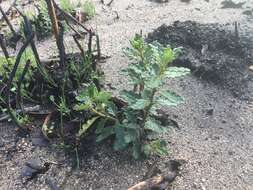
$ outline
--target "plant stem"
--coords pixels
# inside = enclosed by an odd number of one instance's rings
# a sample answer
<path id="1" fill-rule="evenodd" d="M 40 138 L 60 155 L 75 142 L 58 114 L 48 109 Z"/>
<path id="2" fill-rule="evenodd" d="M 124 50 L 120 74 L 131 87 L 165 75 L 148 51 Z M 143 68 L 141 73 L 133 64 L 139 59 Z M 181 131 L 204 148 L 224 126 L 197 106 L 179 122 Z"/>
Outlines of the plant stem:
<path id="1" fill-rule="evenodd" d="M 64 136 L 63 123 L 63 114 L 61 110 L 60 115 L 60 134 L 62 142 L 64 142 Z"/>
<path id="2" fill-rule="evenodd" d="M 3 16 L 3 18 L 6 22 L 14 36 L 18 36 L 18 35 L 14 29 L 11 23 L 6 14 L 0 5 L 0 11 Z"/>
<path id="3" fill-rule="evenodd" d="M 49 13 L 52 24 L 52 27 L 54 35 L 57 41 L 59 34 L 59 28 L 58 21 L 56 15 L 55 8 L 53 3 L 52 0 L 46 0 L 47 5 L 48 9 L 48 13 Z"/>
<path id="4" fill-rule="evenodd" d="M 9 57 L 10 57 L 6 47 L 6 45 L 2 34 L 0 34 L 0 46 L 2 49 L 4 54 L 7 61 L 8 63 L 9 61 Z"/>
<path id="5" fill-rule="evenodd" d="M 152 93 L 151 93 L 149 101 L 150 101 L 149 105 L 144 109 L 144 115 L 143 119 L 144 123 L 145 123 L 150 114 L 150 110 L 153 104 L 155 95 L 157 91 L 156 87 L 155 89 L 152 89 Z"/>
<path id="6" fill-rule="evenodd" d="M 103 113 L 99 112 L 95 109 L 94 108 L 90 108 L 91 111 L 99 116 L 104 117 L 111 120 L 116 121 L 117 121 L 117 119 L 108 115 L 106 115 Z"/>
<path id="7" fill-rule="evenodd" d="M 75 150 L 76 155 L 77 169 L 80 169 L 80 162 L 79 158 L 78 147 L 76 147 Z"/>

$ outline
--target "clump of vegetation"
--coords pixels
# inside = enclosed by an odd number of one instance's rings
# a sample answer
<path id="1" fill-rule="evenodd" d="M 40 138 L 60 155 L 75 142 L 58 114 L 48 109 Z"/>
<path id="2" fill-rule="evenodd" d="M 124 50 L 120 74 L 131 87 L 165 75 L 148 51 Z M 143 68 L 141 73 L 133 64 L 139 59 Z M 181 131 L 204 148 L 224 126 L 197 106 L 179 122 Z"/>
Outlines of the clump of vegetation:
<path id="1" fill-rule="evenodd" d="M 35 29 L 36 34 L 39 39 L 41 39 L 49 36 L 53 33 L 51 32 L 52 28 L 52 24 L 50 18 L 48 14 L 48 11 L 46 3 L 44 0 L 39 0 L 35 5 L 36 9 L 32 10 L 26 10 L 24 11 L 18 10 L 23 17 L 26 16 L 29 20 L 33 26 L 33 29 Z M 24 30 L 24 21 L 23 18 L 20 22 L 20 31 L 22 36 L 25 37 Z"/>
<path id="2" fill-rule="evenodd" d="M 89 0 L 87 0 L 83 3 L 82 7 L 82 11 L 86 14 L 88 19 L 90 19 L 95 16 L 96 12 L 96 10 L 93 2 Z"/>
<path id="3" fill-rule="evenodd" d="M 81 2 L 79 0 L 77 4 L 76 1 L 75 3 L 73 0 L 72 2 L 69 0 L 60 0 L 60 7 L 65 11 L 70 13 L 74 13 L 72 12 L 76 9 L 77 5 L 79 3 Z"/>
<path id="4" fill-rule="evenodd" d="M 32 21 L 35 27 L 36 32 L 39 38 L 42 38 L 50 36 L 52 34 L 51 30 L 52 28 L 52 24 L 49 17 L 48 12 L 47 6 L 45 2 L 45 1 L 41 0 L 43 1 L 40 0 L 37 7 L 38 9 L 38 15 L 33 17 Z"/>
<path id="5" fill-rule="evenodd" d="M 80 103 L 75 106 L 75 111 L 90 111 L 93 115 L 81 128 L 78 134 L 83 134 L 94 124 L 96 128 L 97 143 L 109 137 L 114 136 L 115 140 L 113 146 L 116 151 L 124 149 L 128 147 L 132 147 L 133 156 L 137 159 L 142 155 L 148 155 L 155 154 L 162 155 L 166 154 L 166 143 L 158 135 L 167 132 L 167 128 L 161 125 L 160 121 L 156 119 L 156 110 L 161 106 L 176 106 L 183 102 L 183 98 L 171 91 L 163 89 L 163 84 L 166 78 L 173 78 L 183 76 L 189 73 L 189 69 L 180 67 L 168 67 L 178 55 L 181 49 L 172 49 L 169 47 L 164 47 L 158 43 L 146 44 L 141 36 L 137 35 L 131 42 L 132 47 L 125 49 L 125 54 L 134 62 L 122 72 L 130 78 L 130 83 L 134 86 L 132 90 L 125 90 L 121 92 L 121 97 L 125 102 L 124 107 L 118 107 L 112 100 L 111 94 L 106 92 L 99 92 L 94 85 L 82 92 L 76 98 Z"/>
<path id="6" fill-rule="evenodd" d="M 125 90 L 121 92 L 121 96 L 128 104 L 124 111 L 125 118 L 122 123 L 122 126 L 125 127 L 126 135 L 125 143 L 131 143 L 133 150 L 133 157 L 138 158 L 142 152 L 146 155 L 154 154 L 162 155 L 166 153 L 165 142 L 156 136 L 167 131 L 166 127 L 162 126 L 160 121 L 156 119 L 156 110 L 161 106 L 176 106 L 183 102 L 183 98 L 170 90 L 165 90 L 163 85 L 166 78 L 174 78 L 183 76 L 189 73 L 189 69 L 181 67 L 173 67 L 169 65 L 176 59 L 180 52 L 179 48 L 173 49 L 170 47 L 165 47 L 156 42 L 149 44 L 145 43 L 143 38 L 141 36 L 137 35 L 131 42 L 132 47 L 125 49 L 125 54 L 134 62 L 123 71 L 130 79 L 130 83 L 134 86 L 133 90 Z"/>
<path id="7" fill-rule="evenodd" d="M 52 132 L 58 133 L 64 143 L 64 136 L 63 121 L 69 120 L 76 116 L 75 113 L 71 114 L 74 94 L 91 83 L 100 76 L 94 68 L 98 57 L 95 52 L 101 51 L 93 49 L 92 39 L 87 46 L 87 51 L 85 51 L 76 38 L 76 42 L 83 55 L 66 54 L 63 41 L 64 30 L 63 23 L 66 20 L 61 21 L 56 18 L 56 22 L 52 22 L 52 17 L 48 13 L 49 5 L 45 3 L 47 1 L 40 1 L 39 8 L 39 18 L 29 13 L 29 20 L 26 14 L 19 11 L 23 19 L 22 24 L 23 39 L 25 42 L 18 52 L 17 57 L 10 57 L 8 51 L 5 55 L 5 57 L 1 58 L 0 83 L 0 105 L 4 112 L 7 112 L 12 120 L 22 129 L 28 130 L 26 123 L 20 121 L 28 117 L 27 111 L 23 108 L 28 104 L 35 105 L 41 105 L 52 108 L 52 112 L 55 112 L 53 119 L 58 123 Z M 59 28 L 61 37 L 57 37 L 57 46 L 60 53 L 59 60 L 55 62 L 50 62 L 42 63 L 39 57 L 36 46 L 33 41 L 34 35 L 34 28 L 41 33 L 45 34 L 47 30 L 51 33 L 52 27 L 52 23 L 59 23 L 58 29 Z M 88 32 L 89 40 L 94 36 L 94 32 Z M 32 27 L 31 23 L 35 23 L 35 28 Z M 31 50 L 27 48 L 30 44 Z M 44 22 L 50 23 L 47 26 Z M 40 27 L 45 27 L 46 31 Z M 54 106 L 50 106 L 53 102 Z M 62 62 L 65 64 L 58 64 Z"/>
<path id="8" fill-rule="evenodd" d="M 86 19 L 90 19 L 95 16 L 95 14 L 96 12 L 94 3 L 90 0 L 83 1 L 77 0 L 79 1 L 72 1 L 72 2 L 69 0 L 61 0 L 60 3 L 61 8 L 65 11 L 72 14 L 76 11 L 78 10 L 83 14 L 85 15 Z"/>
<path id="9" fill-rule="evenodd" d="M 131 148 L 133 157 L 137 159 L 144 155 L 164 155 L 167 153 L 166 142 L 161 138 L 161 134 L 168 132 L 168 126 L 163 126 L 161 122 L 158 118 L 156 110 L 163 106 L 176 106 L 183 102 L 183 98 L 172 91 L 164 89 L 164 83 L 167 78 L 174 78 L 183 76 L 189 73 L 189 69 L 180 67 L 172 67 L 170 65 L 180 52 L 180 49 L 173 49 L 170 47 L 165 47 L 156 42 L 147 44 L 141 36 L 136 35 L 134 39 L 130 41 L 132 46 L 123 50 L 132 62 L 122 73 L 128 77 L 130 84 L 134 86 L 132 90 L 123 90 L 120 94 L 123 103 L 119 104 L 115 100 L 111 93 L 100 89 L 94 82 L 94 79 L 98 79 L 98 73 L 93 70 L 91 57 L 87 56 L 82 62 L 78 62 L 73 58 L 68 59 L 68 66 L 62 75 L 58 67 L 54 67 L 38 76 L 45 77 L 40 79 L 36 84 L 37 76 L 42 70 L 34 70 L 28 79 L 23 91 L 32 93 L 30 98 L 45 104 L 53 103 L 54 107 L 58 114 L 55 114 L 55 119 L 56 126 L 53 128 L 44 124 L 42 130 L 48 139 L 54 133 L 58 134 L 64 146 L 74 146 L 77 150 L 81 143 L 82 139 L 94 129 L 96 134 L 96 141 L 100 142 L 108 138 L 114 138 L 113 148 L 117 151 Z M 66 137 L 64 123 L 73 119 L 78 120 L 81 124 L 75 134 L 75 143 L 69 144 Z M 26 114 L 23 117 L 17 116 L 23 120 L 28 120 Z M 22 97 L 28 101 L 27 97 L 23 92 Z"/>
<path id="10" fill-rule="evenodd" d="M 24 68 L 28 59 L 31 61 L 30 67 L 31 69 L 29 69 L 27 75 L 25 76 L 25 80 L 28 81 L 30 80 L 32 74 L 32 70 L 34 70 L 36 67 L 36 63 L 35 58 L 31 49 L 29 48 L 25 50 L 25 51 L 21 58 L 20 62 L 20 66 L 18 68 L 14 78 L 13 83 L 12 89 L 13 91 L 16 90 L 17 84 L 22 74 Z M 0 77 L 1 75 L 0 81 L 0 85 L 3 84 L 4 84 L 8 81 L 11 70 L 13 67 L 15 62 L 15 58 L 13 57 L 7 59 L 4 57 L 0 57 Z"/>
<path id="11" fill-rule="evenodd" d="M 51 32 L 51 23 L 54 23 L 53 28 L 59 52 L 59 60 L 42 63 L 41 62 L 33 40 L 33 29 L 27 18 L 23 16 L 24 39 L 26 40 L 18 54 L 22 59 L 5 57 L 2 61 L 0 69 L 0 87 L 7 83 L 6 89 L 0 91 L 0 107 L 7 110 L 12 120 L 18 124 L 18 126 L 25 128 L 30 118 L 28 113 L 23 110 L 25 104 L 34 104 L 44 106 L 50 109 L 42 126 L 41 129 L 46 138 L 53 136 L 59 137 L 63 147 L 74 147 L 78 156 L 78 148 L 82 143 L 82 139 L 91 133 L 96 133 L 96 142 L 100 142 L 109 138 L 113 140 L 113 146 L 114 150 L 118 151 L 126 149 L 131 149 L 133 157 L 137 159 L 142 156 L 157 155 L 164 155 L 167 153 L 166 143 L 160 136 L 168 131 L 168 126 L 163 126 L 161 121 L 158 118 L 157 110 L 162 106 L 176 106 L 183 102 L 183 98 L 172 91 L 164 89 L 164 84 L 167 78 L 171 79 L 183 76 L 189 73 L 189 69 L 181 67 L 174 67 L 170 64 L 176 59 L 180 52 L 179 48 L 172 49 L 171 47 L 163 46 L 157 42 L 150 43 L 146 43 L 141 35 L 136 35 L 134 39 L 130 41 L 131 47 L 124 49 L 124 52 L 132 62 L 127 68 L 122 71 L 122 75 L 128 77 L 132 90 L 126 89 L 120 92 L 120 97 L 114 97 L 111 92 L 104 91 L 100 85 L 101 73 L 95 64 L 100 57 L 99 37 L 92 32 L 86 29 L 89 41 L 85 51 L 78 38 L 73 37 L 81 53 L 79 54 L 66 54 L 64 44 L 64 28 L 62 24 L 55 24 L 61 22 L 52 14 L 48 15 L 47 7 L 53 11 L 49 4 L 41 4 L 41 20 L 34 19 L 36 30 Z M 95 10 L 91 1 L 87 1 L 82 5 L 86 8 L 86 13 L 91 16 L 95 14 Z M 68 130 L 64 124 L 73 120 L 79 124 L 72 130 Z M 94 35 L 96 38 L 96 47 L 92 44 Z M 39 29 L 44 23 L 44 21 L 48 23 L 45 28 Z M 72 7 L 64 7 L 67 12 Z M 29 44 L 32 50 L 26 49 Z M 64 0 L 65 5 L 68 6 L 67 1 Z"/>

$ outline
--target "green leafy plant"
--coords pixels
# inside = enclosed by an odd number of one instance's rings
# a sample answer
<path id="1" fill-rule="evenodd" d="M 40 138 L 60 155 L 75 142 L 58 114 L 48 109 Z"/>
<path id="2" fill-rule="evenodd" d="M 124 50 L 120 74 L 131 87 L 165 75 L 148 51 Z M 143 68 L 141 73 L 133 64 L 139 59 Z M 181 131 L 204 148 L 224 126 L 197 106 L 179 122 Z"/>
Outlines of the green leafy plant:
<path id="1" fill-rule="evenodd" d="M 28 123 L 33 116 L 28 109 L 32 109 L 39 105 L 42 109 L 48 110 L 42 126 L 42 131 L 45 137 L 48 139 L 54 136 L 60 137 L 61 143 L 61 147 L 69 147 L 73 148 L 73 136 L 76 137 L 76 142 L 83 137 L 84 137 L 90 127 L 101 120 L 108 119 L 113 119 L 109 110 L 109 101 L 111 94 L 100 90 L 99 80 L 101 75 L 96 65 L 97 60 L 100 59 L 99 37 L 91 31 L 86 34 L 91 38 L 96 35 L 96 47 L 93 40 L 81 45 L 79 38 L 75 40 L 81 52 L 80 54 L 76 53 L 74 54 L 66 53 L 64 43 L 64 36 L 66 19 L 59 18 L 64 29 L 61 32 L 61 39 L 56 39 L 60 56 L 51 61 L 42 61 L 38 55 L 36 46 L 30 40 L 34 36 L 32 30 L 36 30 L 38 37 L 45 37 L 51 34 L 52 26 L 54 19 L 47 14 L 50 9 L 45 0 L 40 0 L 38 6 L 38 15 L 31 12 L 20 12 L 24 20 L 21 24 L 21 29 L 23 33 L 23 40 L 27 40 L 17 54 L 22 55 L 21 60 L 12 57 L 7 60 L 5 57 L 0 57 L 0 114 L 3 114 L 5 118 L 9 118 L 18 125 L 19 129 L 24 129 L 25 132 L 29 132 L 29 127 Z M 83 123 L 79 129 L 76 128 L 68 130 L 68 126 L 63 123 L 72 121 Z M 66 0 L 61 1 L 68 7 L 63 7 L 66 11 L 70 11 L 75 8 Z M 86 104 L 87 110 L 79 111 L 78 105 Z M 78 157 L 78 146 L 75 146 L 76 154 Z M 77 92 L 81 92 L 80 96 L 75 98 Z M 74 104 L 78 104 L 75 107 L 78 111 L 73 110 Z M 29 43 L 33 51 L 29 50 Z M 87 47 L 81 47 L 87 44 Z M 77 5 L 81 8 L 81 4 Z M 82 99 L 87 96 L 87 99 Z"/>
<path id="2" fill-rule="evenodd" d="M 59 103 L 56 102 L 54 96 L 50 96 L 50 99 L 54 104 L 58 110 L 60 114 L 60 133 L 59 133 L 63 143 L 64 141 L 64 134 L 63 119 L 64 116 L 68 116 L 69 115 L 71 110 L 68 107 L 67 102 L 66 104 L 66 100 L 63 96 L 61 97 L 60 98 Z"/>
<path id="3" fill-rule="evenodd" d="M 60 0 L 60 5 L 63 10 L 71 14 L 75 12 L 75 10 L 79 9 L 86 15 L 88 19 L 90 19 L 95 16 L 96 10 L 95 12 L 95 7 L 94 3 L 90 0 L 87 0 L 83 2 L 81 0 L 73 1 L 72 2 L 69 0 Z"/>
<path id="4" fill-rule="evenodd" d="M 88 19 L 90 19 L 95 16 L 96 12 L 96 10 L 93 2 L 89 0 L 87 0 L 83 3 L 82 7 L 82 11 L 87 15 Z"/>
<path id="5" fill-rule="evenodd" d="M 156 110 L 162 106 L 176 106 L 183 102 L 183 98 L 170 90 L 165 90 L 163 85 L 166 79 L 179 77 L 188 74 L 191 70 L 181 67 L 172 67 L 170 65 L 180 52 L 180 49 L 173 49 L 170 47 L 164 47 L 156 42 L 149 44 L 145 43 L 141 36 L 137 35 L 131 42 L 131 47 L 124 50 L 125 54 L 129 57 L 132 62 L 127 69 L 123 70 L 123 74 L 129 77 L 129 82 L 134 86 L 132 90 L 123 90 L 120 94 L 121 98 L 125 101 L 124 107 L 118 107 L 112 100 L 110 95 L 106 92 L 98 92 L 94 85 L 79 94 L 76 98 L 80 103 L 75 106 L 75 111 L 90 111 L 93 115 L 81 129 L 82 134 L 93 125 L 96 127 L 97 143 L 109 137 L 114 136 L 114 142 L 113 147 L 116 151 L 131 147 L 134 158 L 138 158 L 142 155 L 152 155 L 150 154 L 165 155 L 167 152 L 165 141 L 161 139 L 159 135 L 167 132 L 167 127 L 163 126 L 156 116 Z"/>
<path id="6" fill-rule="evenodd" d="M 85 90 L 81 91 L 79 95 L 75 98 L 79 103 L 74 106 L 74 110 L 78 111 L 79 112 L 85 112 L 85 116 L 89 115 L 89 117 L 86 121 L 80 128 L 79 132 L 78 132 L 77 137 L 80 141 L 80 139 L 95 122 L 95 121 L 100 120 L 100 124 L 105 124 L 107 120 L 116 121 L 118 120 L 115 118 L 117 110 L 116 112 L 116 108 L 114 104 L 112 103 L 111 98 L 111 93 L 103 91 L 98 91 L 97 87 L 93 84 L 89 85 Z"/>
<path id="7" fill-rule="evenodd" d="M 38 14 L 31 19 L 31 20 L 35 27 L 36 33 L 39 38 L 44 38 L 50 36 L 52 33 L 52 24 L 49 16 L 48 13 L 46 2 L 44 0 L 40 0 L 37 7 L 38 9 Z"/>
<path id="8" fill-rule="evenodd" d="M 25 77 L 25 81 L 29 80 L 32 74 L 32 70 L 33 70 L 37 67 L 36 63 L 35 58 L 31 49 L 29 48 L 25 50 L 25 51 L 21 58 L 19 67 L 14 78 L 13 88 L 16 88 L 17 83 L 20 77 L 25 66 L 27 60 L 31 60 L 31 64 L 26 76 Z M 14 57 L 10 57 L 7 61 L 5 57 L 0 57 L 0 85 L 1 83 L 5 83 L 8 81 L 9 77 L 9 75 L 13 67 L 15 62 L 15 58 Z"/>
<path id="9" fill-rule="evenodd" d="M 75 10 L 76 6 L 74 3 L 69 0 L 60 0 L 60 5 L 63 10 L 67 12 L 71 13 Z"/>
<path id="10" fill-rule="evenodd" d="M 163 155 L 166 153 L 166 143 L 158 137 L 155 136 L 167 132 L 167 128 L 161 125 L 160 121 L 156 119 L 155 115 L 157 115 L 156 110 L 162 106 L 176 106 L 183 102 L 183 98 L 172 91 L 164 89 L 164 83 L 167 78 L 174 78 L 183 76 L 189 73 L 189 69 L 181 67 L 175 67 L 169 66 L 180 53 L 180 48 L 173 49 L 170 47 L 165 47 L 156 42 L 150 44 L 146 43 L 142 37 L 137 34 L 131 42 L 131 48 L 126 48 L 124 51 L 132 62 L 123 72 L 125 74 L 130 78 L 130 83 L 134 86 L 133 90 L 125 90 L 121 92 L 121 97 L 127 102 L 127 106 L 124 111 L 125 119 L 120 123 L 121 127 L 119 128 L 121 132 L 116 133 L 116 137 L 124 134 L 124 138 L 117 147 L 122 148 L 130 144 L 133 148 L 133 156 L 138 159 L 143 152 L 146 155 L 154 154 Z"/>
<path id="11" fill-rule="evenodd" d="M 82 83 L 89 83 L 91 79 L 98 76 L 98 74 L 93 71 L 92 66 L 92 60 L 90 56 L 85 56 L 84 60 L 81 61 L 81 63 L 75 62 L 77 61 L 73 58 L 70 58 L 68 68 L 68 72 L 73 82 L 77 89 L 79 89 L 82 85 Z"/>

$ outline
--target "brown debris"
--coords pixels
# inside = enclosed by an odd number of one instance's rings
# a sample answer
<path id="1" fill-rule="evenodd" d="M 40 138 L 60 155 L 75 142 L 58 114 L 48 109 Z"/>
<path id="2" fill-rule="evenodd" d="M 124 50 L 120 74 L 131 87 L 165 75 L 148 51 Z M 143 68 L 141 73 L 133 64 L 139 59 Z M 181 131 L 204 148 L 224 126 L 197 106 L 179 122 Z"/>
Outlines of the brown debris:
<path id="1" fill-rule="evenodd" d="M 164 175 L 160 175 L 150 178 L 135 185 L 129 188 L 128 190 L 162 190 L 167 188 L 170 184 L 170 183 L 174 181 L 177 175 L 177 173 L 175 172 L 171 172 L 171 173 L 165 176 Z"/>

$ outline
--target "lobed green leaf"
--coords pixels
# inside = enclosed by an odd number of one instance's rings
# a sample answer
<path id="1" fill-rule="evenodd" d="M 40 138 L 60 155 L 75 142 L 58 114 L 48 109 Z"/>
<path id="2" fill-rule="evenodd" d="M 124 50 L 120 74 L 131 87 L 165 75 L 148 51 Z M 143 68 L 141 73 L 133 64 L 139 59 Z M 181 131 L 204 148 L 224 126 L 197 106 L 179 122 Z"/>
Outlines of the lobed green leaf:
<path id="1" fill-rule="evenodd" d="M 142 110 L 146 108 L 150 103 L 151 102 L 147 99 L 138 99 L 136 102 L 128 106 L 131 108 L 135 110 Z"/>
<path id="2" fill-rule="evenodd" d="M 156 120 L 153 118 L 149 117 L 144 126 L 145 129 L 158 133 L 166 133 L 168 131 L 167 128 L 166 128 L 162 126 L 161 126 L 160 122 Z"/>
<path id="3" fill-rule="evenodd" d="M 168 78 L 174 78 L 184 76 L 190 73 L 190 69 L 182 67 L 169 67 L 165 72 L 165 76 Z"/>
<path id="4" fill-rule="evenodd" d="M 184 99 L 180 96 L 178 95 L 174 92 L 168 90 L 166 91 L 160 92 L 160 96 L 156 98 L 156 102 L 162 106 L 176 106 L 180 104 L 181 103 L 183 103 Z"/>
<path id="5" fill-rule="evenodd" d="M 84 135 L 87 131 L 94 123 L 98 118 L 99 120 L 99 116 L 95 117 L 92 117 L 94 118 L 87 120 L 87 122 L 86 123 L 82 125 L 77 134 L 77 138 L 78 136 L 79 138 Z"/>

